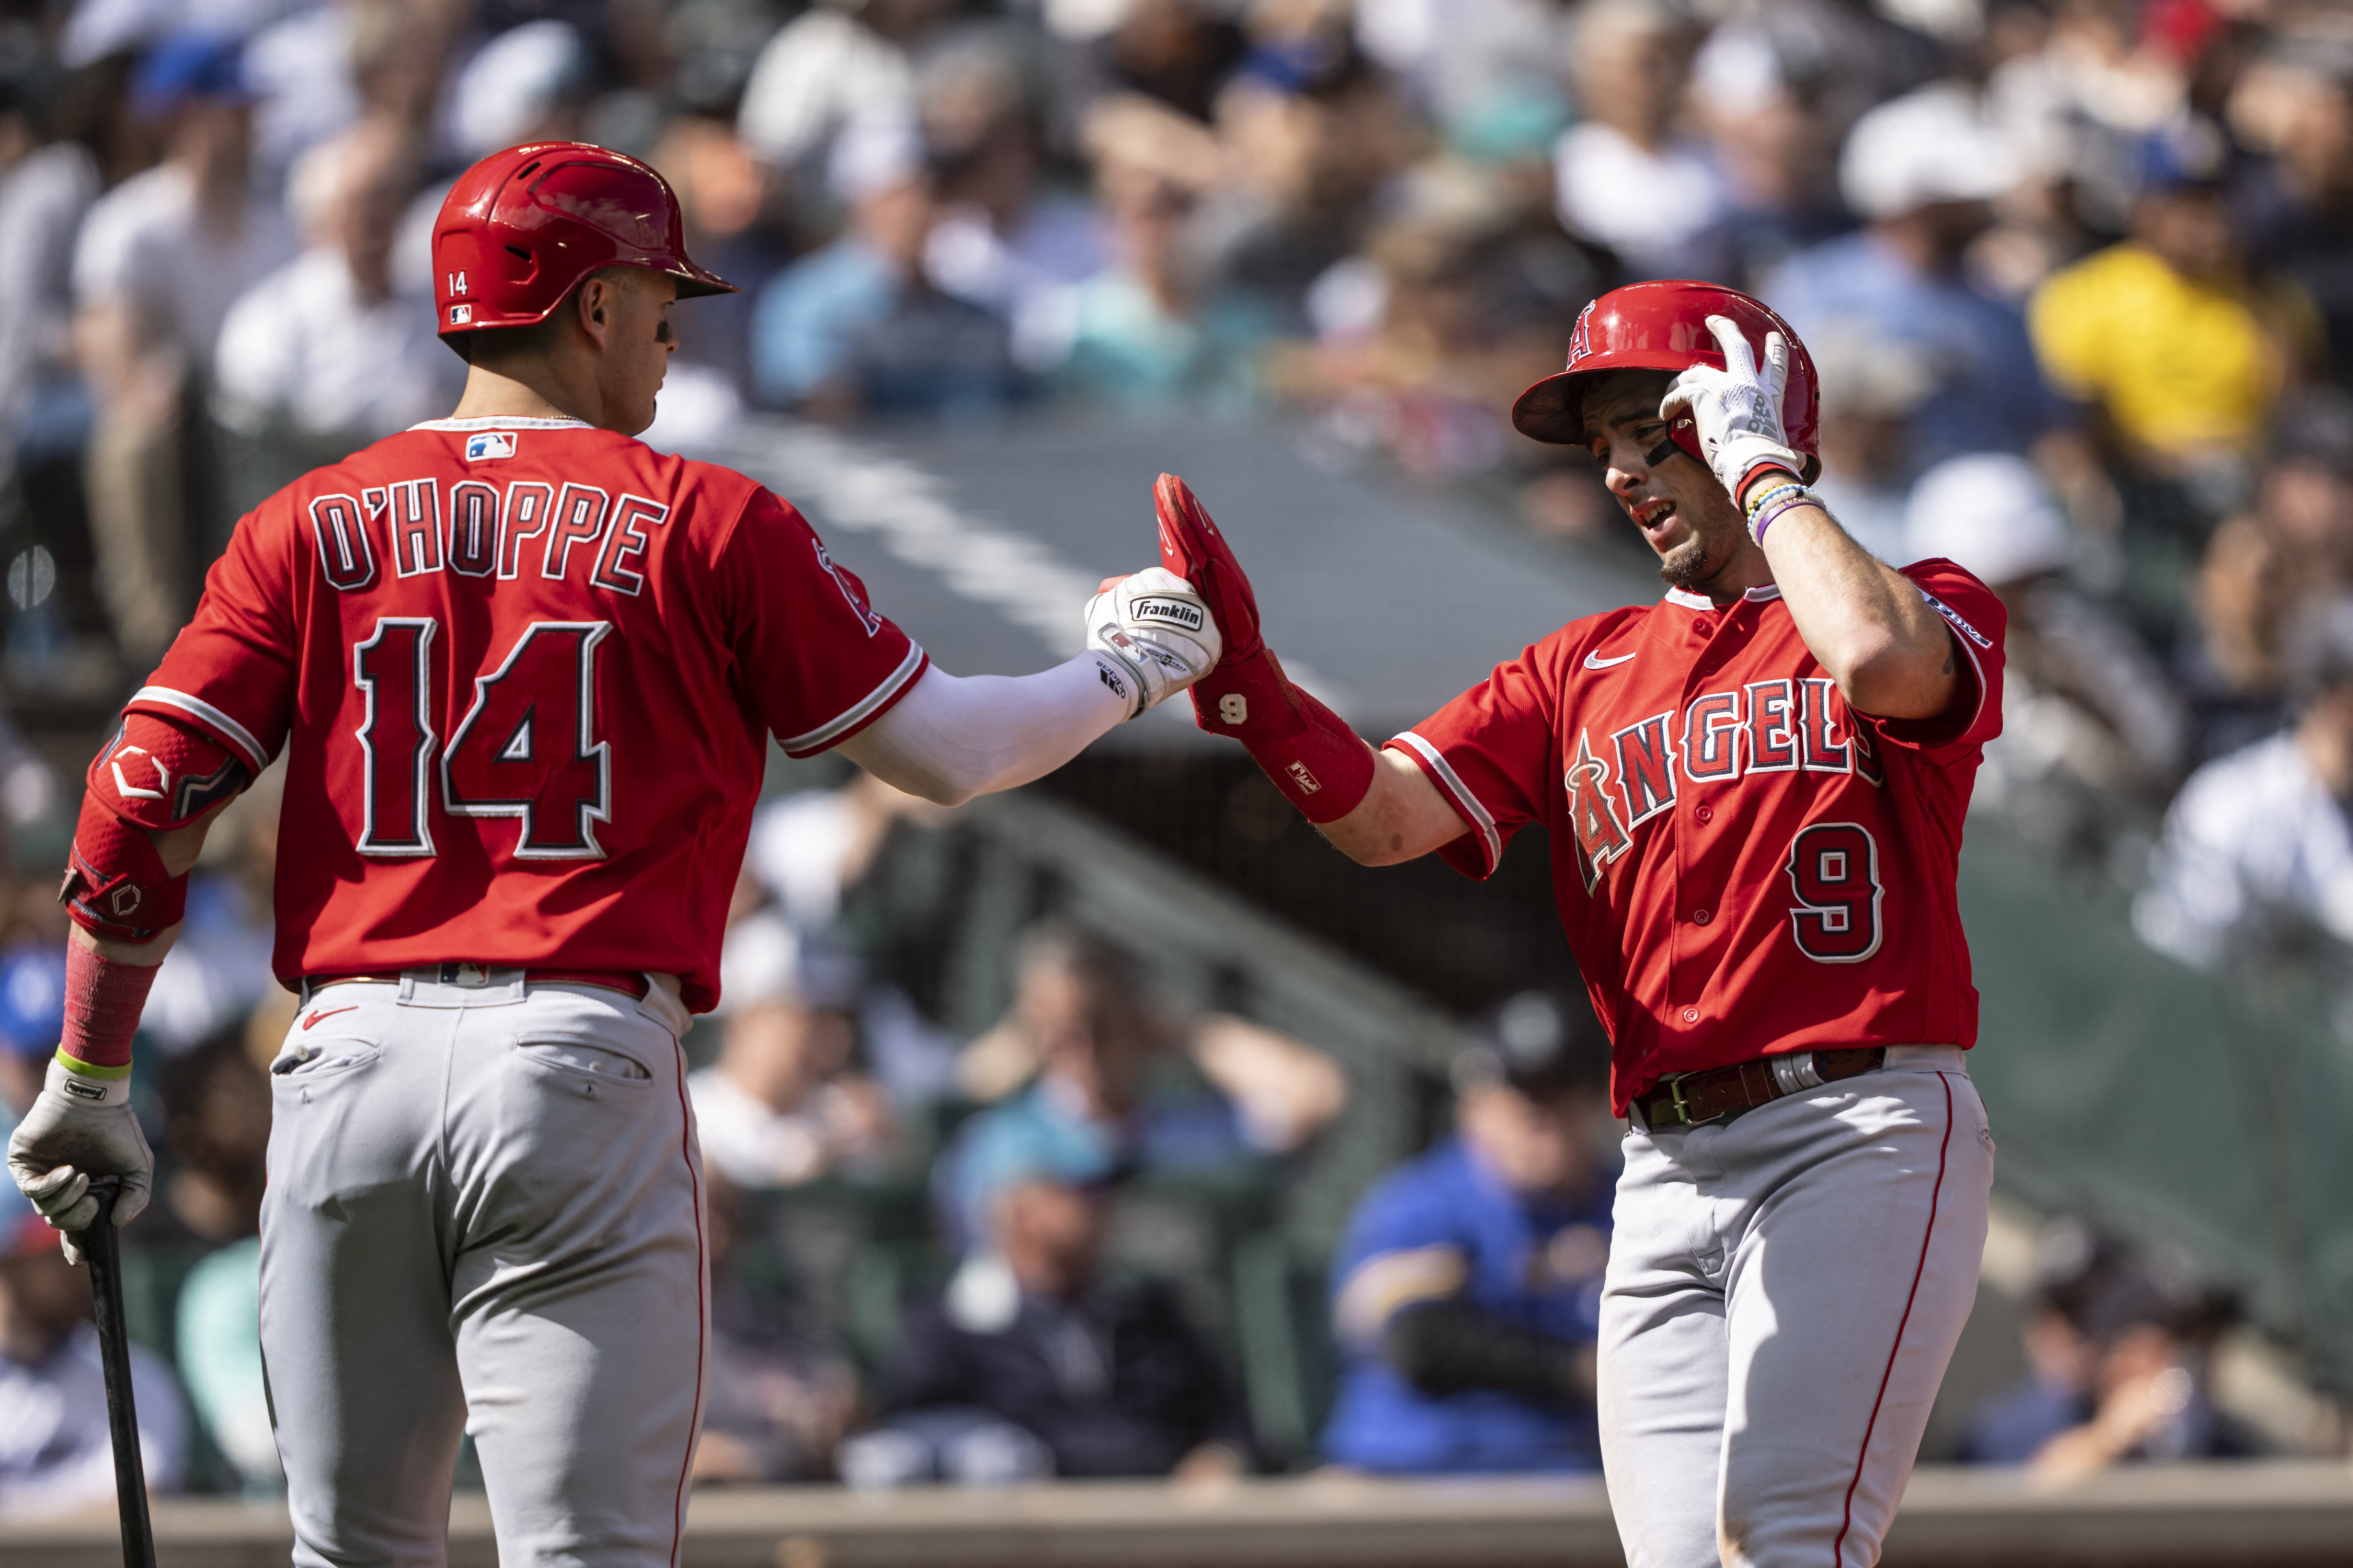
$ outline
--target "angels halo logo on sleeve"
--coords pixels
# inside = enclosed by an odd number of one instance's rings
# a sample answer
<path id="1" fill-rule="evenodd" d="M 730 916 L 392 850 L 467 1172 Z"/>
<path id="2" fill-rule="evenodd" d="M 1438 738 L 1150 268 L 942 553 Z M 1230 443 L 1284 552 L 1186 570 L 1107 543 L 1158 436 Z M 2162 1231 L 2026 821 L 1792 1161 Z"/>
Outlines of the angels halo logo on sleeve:
<path id="1" fill-rule="evenodd" d="M 491 459 L 513 458 L 517 447 L 517 435 L 511 431 L 480 431 L 470 435 L 466 442 L 465 458 L 469 462 Z"/>

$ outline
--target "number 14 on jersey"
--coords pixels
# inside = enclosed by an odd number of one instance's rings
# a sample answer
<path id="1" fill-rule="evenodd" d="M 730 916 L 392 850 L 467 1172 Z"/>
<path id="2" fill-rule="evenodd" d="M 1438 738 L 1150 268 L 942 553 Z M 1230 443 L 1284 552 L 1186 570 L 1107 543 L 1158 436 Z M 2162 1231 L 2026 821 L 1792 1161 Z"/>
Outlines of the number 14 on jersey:
<path id="1" fill-rule="evenodd" d="M 431 664 L 441 626 L 430 617 L 385 617 L 353 649 L 353 673 L 366 710 L 356 737 L 364 757 L 364 823 L 356 848 L 370 857 L 409 858 L 436 855 L 431 816 L 435 808 L 450 816 L 518 818 L 518 858 L 602 859 L 595 825 L 611 821 L 611 750 L 596 734 L 596 654 L 612 629 L 610 621 L 537 622 L 529 625 L 491 670 L 474 676 L 471 706 L 442 743 L 434 725 Z"/>

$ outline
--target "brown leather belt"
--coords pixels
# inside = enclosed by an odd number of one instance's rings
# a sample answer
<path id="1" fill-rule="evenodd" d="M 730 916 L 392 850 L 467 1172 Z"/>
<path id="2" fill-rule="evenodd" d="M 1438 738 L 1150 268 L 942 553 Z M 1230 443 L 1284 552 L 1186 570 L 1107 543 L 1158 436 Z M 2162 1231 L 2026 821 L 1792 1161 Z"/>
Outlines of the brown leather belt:
<path id="1" fill-rule="evenodd" d="M 1884 1047 L 1785 1053 L 1717 1068 L 1679 1075 L 1660 1081 L 1632 1101 L 1632 1121 L 1646 1132 L 1676 1131 L 1724 1119 L 1820 1085 L 1857 1076 L 1882 1068 L 1887 1056 Z"/>
<path id="2" fill-rule="evenodd" d="M 406 973 L 432 978 L 444 984 L 487 984 L 491 973 L 500 966 L 452 961 L 435 965 L 422 965 L 394 973 L 314 974 L 304 978 L 306 994 L 329 985 L 350 983 L 397 984 Z M 596 986 L 619 992 L 642 1001 L 650 994 L 650 983 L 643 973 L 527 968 L 522 972 L 526 984 L 574 984 Z"/>

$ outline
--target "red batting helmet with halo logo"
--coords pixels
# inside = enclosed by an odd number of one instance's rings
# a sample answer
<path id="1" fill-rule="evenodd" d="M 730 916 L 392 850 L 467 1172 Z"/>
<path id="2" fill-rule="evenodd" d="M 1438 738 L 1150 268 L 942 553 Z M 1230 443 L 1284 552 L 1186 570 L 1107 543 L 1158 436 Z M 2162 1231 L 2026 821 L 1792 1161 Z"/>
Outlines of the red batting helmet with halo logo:
<path id="1" fill-rule="evenodd" d="M 486 329 L 531 325 L 543 320 L 587 277 L 607 267 L 628 266 L 659 271 L 677 279 L 680 299 L 737 291 L 736 287 L 692 262 L 685 253 L 680 205 L 670 186 L 653 167 L 625 154 L 581 142 L 539 142 L 512 147 L 482 159 L 463 174 L 442 204 L 432 235 L 438 327 L 443 336 Z"/>
<path id="2" fill-rule="evenodd" d="M 1724 368 L 1724 354 L 1706 321 L 1709 316 L 1725 315 L 1736 324 L 1762 365 L 1765 334 L 1778 330 L 1787 342 L 1790 356 L 1782 412 L 1788 445 L 1805 458 L 1807 483 L 1818 476 L 1819 382 L 1811 359 L 1792 328 L 1761 301 L 1734 289 L 1697 280 L 1673 279 L 1634 283 L 1606 293 L 1587 305 L 1575 324 L 1566 369 L 1530 386 L 1514 404 L 1512 422 L 1525 436 L 1554 444 L 1582 445 L 1587 439 L 1580 400 L 1592 379 L 1611 371 L 1635 368 L 1678 373 L 1697 364 Z M 1702 458 L 1696 429 L 1688 416 L 1676 418 L 1670 430 L 1676 444 L 1695 458 Z"/>

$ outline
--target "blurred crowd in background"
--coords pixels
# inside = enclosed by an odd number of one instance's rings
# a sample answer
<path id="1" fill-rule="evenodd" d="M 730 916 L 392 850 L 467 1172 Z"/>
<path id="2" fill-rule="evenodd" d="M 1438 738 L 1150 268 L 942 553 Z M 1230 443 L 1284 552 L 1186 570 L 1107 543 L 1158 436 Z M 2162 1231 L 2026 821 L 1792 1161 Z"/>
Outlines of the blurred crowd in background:
<path id="1" fill-rule="evenodd" d="M 1620 281 L 1699 276 L 1755 291 L 1795 325 L 1820 371 L 1824 497 L 1855 536 L 1892 562 L 1950 555 L 1997 586 L 2011 611 L 2006 728 L 1978 783 L 1978 806 L 2058 858 L 2122 879 L 2144 940 L 2195 966 L 2225 969 L 2294 935 L 2324 954 L 2353 952 L 2353 19 L 2320 0 L 0 0 L 0 680 L 27 727 L 98 729 L 182 625 L 237 516 L 301 470 L 453 405 L 463 366 L 433 339 L 428 228 L 459 170 L 520 141 L 579 137 L 648 158 L 681 192 L 692 253 L 744 291 L 690 304 L 652 441 L 691 449 L 765 409 L 830 421 L 1284 416 L 1320 458 L 1480 494 L 1539 535 L 1639 553 L 1587 455 L 1513 437 L 1511 398 L 1559 363 L 1578 310 Z M 1311 1452 L 1268 1452 L 1213 1289 L 1117 1259 L 1140 1194 L 1175 1194 L 1215 1247 L 1342 1111 L 1348 1076 L 1326 1053 L 1228 1015 L 1174 1016 L 1099 934 L 1048 923 L 1022 938 L 1003 1023 L 971 1041 L 946 1036 L 868 964 L 839 907 L 912 806 L 859 784 L 786 796 L 763 815 L 728 951 L 727 1010 L 693 1037 L 720 1280 L 706 1479 L 998 1480 L 1052 1474 L 1215 1474 L 1322 1459 L 1382 1471 L 1589 1467 L 1592 1309 L 1608 1239 L 1609 1127 L 1589 1016 L 1542 995 L 1499 1005 L 1449 1086 L 1453 1129 L 1367 1194 L 1312 1311 L 1331 1415 Z M 269 1489 L 275 1470 L 252 1323 L 267 1066 L 293 1007 L 268 973 L 273 813 L 264 786 L 215 836 L 142 1037 L 149 1119 L 167 1166 L 139 1249 L 153 1270 L 150 1474 L 164 1484 Z M 2052 1240 L 2027 1343 L 2032 1378 L 1970 1425 L 1966 1453 L 2061 1466 L 2246 1450 L 2197 1371 L 2229 1312 L 2158 1265 L 2080 1228 Z M 9 1208 L 0 1272 L 0 1514 L 107 1496 L 103 1413 L 73 1275 Z M 0 909 L 0 1096 L 20 1108 L 54 1039 L 59 921 L 46 865 L 20 864 Z M 58 778 L 0 721 L 0 814 L 21 825 L 56 816 Z"/>
<path id="2" fill-rule="evenodd" d="M 833 1480 L 871 1491 L 921 1484 L 1002 1485 L 1061 1477 L 1166 1477 L 1177 1484 L 1330 1465 L 1377 1474 L 1567 1473 L 1598 1469 L 1594 1352 L 1617 1158 L 1606 1043 L 1581 995 L 1529 990 L 1485 1012 L 1426 1097 L 1424 1144 L 1363 1188 L 1335 1242 L 1303 1251 L 1284 1229 L 1286 1196 L 1372 1082 L 1368 1065 L 1223 1011 L 1172 1005 L 1130 952 L 1088 924 L 1046 916 L 1008 943 L 1002 1016 L 967 1039 L 929 1022 L 890 961 L 867 957 L 862 908 L 897 854 L 956 817 L 854 773 L 835 785 L 779 792 L 758 813 L 723 954 L 723 1005 L 684 1041 L 707 1180 L 713 1368 L 696 1478 L 704 1484 Z M 127 1232 L 126 1266 L 148 1475 L 159 1488 L 270 1495 L 280 1483 L 259 1342 L 259 1217 L 272 1100 L 269 1075 L 299 1012 L 268 973 L 271 773 L 221 819 L 192 889 L 189 934 L 158 973 L 133 1082 L 161 1158 L 155 1204 Z M 1936 1457 L 2076 1474 L 2119 1461 L 2244 1457 L 2275 1446 L 2219 1408 L 2211 1373 L 2236 1304 L 2187 1263 L 2062 1219 L 2042 1233 L 2027 1321 L 2005 1360 L 2024 1373 L 2009 1390 L 1978 1389 Z M 0 1521 L 106 1506 L 113 1483 L 87 1279 L 14 1191 L 0 1194 Z M 61 925 L 29 887 L 0 973 L 0 1127 L 28 1102 L 62 1018 Z"/>

